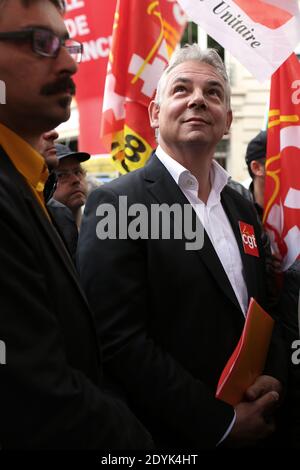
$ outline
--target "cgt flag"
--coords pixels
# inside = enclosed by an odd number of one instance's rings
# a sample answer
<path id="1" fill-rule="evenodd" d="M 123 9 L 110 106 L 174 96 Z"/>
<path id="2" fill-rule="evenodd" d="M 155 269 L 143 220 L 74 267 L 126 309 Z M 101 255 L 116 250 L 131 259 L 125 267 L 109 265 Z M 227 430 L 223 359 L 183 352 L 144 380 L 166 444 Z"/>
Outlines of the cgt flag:
<path id="1" fill-rule="evenodd" d="M 102 112 L 101 131 L 102 141 L 108 152 L 112 152 L 112 157 L 119 172 L 125 173 L 143 166 L 155 146 L 155 140 L 153 131 L 150 127 L 148 115 L 148 106 L 155 93 L 158 80 L 168 62 L 170 56 L 180 39 L 186 23 L 185 15 L 175 0 L 118 0 L 113 28 L 112 46 L 108 64 Z"/>
<path id="2" fill-rule="evenodd" d="M 279 251 L 283 258 L 282 270 L 286 271 L 294 261 L 299 258 L 300 252 L 300 155 L 300 65 L 296 55 L 292 54 L 272 76 L 271 85 L 270 108 L 268 126 L 267 149 L 264 214 L 263 221 L 276 251 Z"/>
<path id="3" fill-rule="evenodd" d="M 111 33 L 116 3 L 116 0 L 111 0 L 107 1 L 104 9 L 102 1 L 96 0 L 66 0 L 66 8 L 65 23 L 71 38 L 83 42 L 84 50 L 82 61 L 74 78 L 76 85 L 76 101 L 80 118 L 79 149 L 92 154 L 98 154 L 105 153 L 105 149 L 101 143 L 99 138 L 100 132 L 100 123 L 103 95 L 108 58 L 111 42 Z"/>
<path id="4" fill-rule="evenodd" d="M 297 0 L 229 0 L 225 1 L 215 0 L 177 0 L 189 17 L 198 24 L 211 36 L 233 55 L 261 82 L 271 77 L 272 73 L 287 59 L 300 41 L 300 14 Z"/>

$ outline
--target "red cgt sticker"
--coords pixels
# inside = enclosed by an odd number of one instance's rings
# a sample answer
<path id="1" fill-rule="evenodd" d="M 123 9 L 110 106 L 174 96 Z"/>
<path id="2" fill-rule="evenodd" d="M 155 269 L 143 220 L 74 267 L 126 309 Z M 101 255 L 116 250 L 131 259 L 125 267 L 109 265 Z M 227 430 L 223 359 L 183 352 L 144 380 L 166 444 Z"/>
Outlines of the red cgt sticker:
<path id="1" fill-rule="evenodd" d="M 254 231 L 254 227 L 251 225 L 241 221 L 239 221 L 239 226 L 241 234 L 243 244 L 244 252 L 247 254 L 254 256 L 259 257 L 259 254 L 255 236 Z"/>

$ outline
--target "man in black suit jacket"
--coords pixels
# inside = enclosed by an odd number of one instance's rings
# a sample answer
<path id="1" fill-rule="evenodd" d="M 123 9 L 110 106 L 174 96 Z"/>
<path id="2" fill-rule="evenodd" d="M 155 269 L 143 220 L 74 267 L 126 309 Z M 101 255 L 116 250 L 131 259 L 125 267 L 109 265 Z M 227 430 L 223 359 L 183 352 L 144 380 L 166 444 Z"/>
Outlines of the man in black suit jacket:
<path id="1" fill-rule="evenodd" d="M 243 327 L 249 298 L 253 295 L 261 305 L 266 306 L 264 254 L 260 238 L 261 232 L 253 206 L 226 185 L 229 176 L 213 159 L 216 146 L 231 125 L 230 89 L 222 61 L 214 50 L 201 51 L 195 44 L 174 54 L 172 61 L 160 80 L 156 98 L 150 105 L 150 118 L 153 127 L 159 130 L 159 147 L 145 167 L 105 185 L 93 192 L 87 202 L 79 240 L 78 264 L 83 285 L 95 314 L 99 336 L 103 342 L 104 368 L 126 394 L 130 406 L 152 432 L 158 446 L 198 449 L 217 446 L 223 441 L 229 445 L 241 445 L 261 439 L 273 431 L 272 416 L 281 392 L 282 368 L 278 342 L 272 346 L 265 371 L 247 391 L 244 400 L 234 408 L 214 396 L 219 376 L 238 341 Z M 169 222 L 172 236 L 168 238 L 167 226 L 162 226 L 158 236 L 153 214 L 162 204 L 163 222 Z M 200 246 L 201 229 L 193 247 L 189 245 L 198 219 L 204 226 L 204 245 Z M 183 236 L 178 237 L 178 213 L 192 206 L 194 211 L 187 211 Z M 175 211 L 168 220 L 170 209 Z"/>
<path id="2" fill-rule="evenodd" d="M 122 449 L 148 448 L 152 442 L 148 433 L 120 399 L 109 394 L 101 372 L 101 362 L 93 319 L 70 258 L 58 234 L 52 224 L 43 199 L 43 188 L 48 174 L 44 159 L 35 149 L 43 133 L 69 118 L 74 85 L 71 76 L 78 70 L 75 60 L 80 54 L 81 44 L 70 44 L 58 0 L 0 0 L 0 76 L 6 85 L 6 104 L 0 107 L 0 288 L 1 307 L 0 322 L 0 341 L 6 352 L 0 364 L 0 449 Z"/>

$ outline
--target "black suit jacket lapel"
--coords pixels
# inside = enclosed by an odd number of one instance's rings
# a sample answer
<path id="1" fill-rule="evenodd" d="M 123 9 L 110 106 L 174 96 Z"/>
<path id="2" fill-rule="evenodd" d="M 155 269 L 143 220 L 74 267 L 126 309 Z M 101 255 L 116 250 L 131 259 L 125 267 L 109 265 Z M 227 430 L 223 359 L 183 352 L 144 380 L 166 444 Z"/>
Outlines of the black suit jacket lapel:
<path id="1" fill-rule="evenodd" d="M 14 185 L 16 185 L 22 193 L 24 199 L 29 207 L 29 209 L 34 216 L 38 224 L 44 233 L 45 237 L 49 242 L 53 249 L 53 254 L 57 254 L 60 260 L 63 264 L 68 273 L 80 291 L 82 295 L 83 300 L 88 308 L 89 309 L 85 296 L 78 280 L 78 276 L 70 256 L 61 238 L 55 228 L 49 220 L 30 189 L 21 174 L 16 169 L 9 158 L 4 151 L 0 149 L 1 158 L 5 161 L 5 165 L 10 179 Z"/>
<path id="2" fill-rule="evenodd" d="M 53 249 L 53 255 L 57 254 L 59 259 L 63 264 L 71 279 L 75 284 L 82 303 L 85 304 L 86 308 L 81 310 L 83 315 L 85 311 L 87 316 L 88 316 L 95 342 L 98 360 L 99 372 L 101 375 L 100 363 L 101 365 L 101 351 L 98 346 L 98 339 L 96 335 L 96 331 L 93 314 L 90 308 L 84 292 L 80 284 L 78 274 L 74 266 L 74 263 L 57 230 L 47 218 L 35 197 L 26 186 L 26 182 L 22 182 L 24 186 L 24 196 L 37 222 L 41 228 Z"/>
<path id="3" fill-rule="evenodd" d="M 190 203 L 172 177 L 163 165 L 155 155 L 153 155 L 150 162 L 145 166 L 145 178 L 147 182 L 148 189 L 155 198 L 160 204 L 166 203 L 170 206 L 175 203 L 179 203 L 182 207 L 185 204 L 191 205 Z M 215 279 L 219 287 L 238 309 L 242 313 L 240 306 L 233 289 L 213 246 L 205 230 L 204 231 L 204 242 L 203 247 L 199 250 L 197 250 L 197 254 Z M 197 217 L 195 212 L 193 209 L 193 216 Z M 189 242 L 185 238 L 183 242 Z"/>
<path id="4" fill-rule="evenodd" d="M 54 250 L 58 255 L 65 268 L 75 283 L 85 299 L 84 295 L 78 280 L 78 276 L 76 271 L 72 260 L 65 246 L 63 241 L 54 225 L 47 218 L 39 204 L 36 200 L 33 194 L 31 195 L 27 190 L 24 194 L 24 197 L 30 207 L 30 209 L 34 215 L 38 224 L 39 224 L 49 242 L 52 246 Z"/>

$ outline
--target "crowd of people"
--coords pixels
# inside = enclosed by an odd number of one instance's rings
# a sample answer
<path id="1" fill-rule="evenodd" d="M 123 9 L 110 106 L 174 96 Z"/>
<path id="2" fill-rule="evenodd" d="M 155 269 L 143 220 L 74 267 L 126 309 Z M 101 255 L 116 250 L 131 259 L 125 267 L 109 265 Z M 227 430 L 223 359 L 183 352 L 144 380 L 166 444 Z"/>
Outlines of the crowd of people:
<path id="1" fill-rule="evenodd" d="M 241 191 L 214 158 L 217 144 L 230 130 L 232 119 L 229 80 L 223 63 L 215 49 L 202 50 L 195 44 L 177 50 L 159 80 L 156 95 L 149 108 L 150 124 L 157 133 L 157 148 L 144 167 L 101 186 L 88 194 L 86 174 L 81 164 L 91 156 L 57 143 L 58 135 L 54 129 L 69 118 L 71 101 L 75 93 L 73 78 L 81 58 L 82 45 L 70 39 L 63 20 L 64 4 L 59 0 L 0 0 L 0 77 L 8 87 L 6 105 L 0 105 L 0 226 L 1 295 L 0 340 L 6 344 L 7 362 L 0 365 L 0 448 L 5 449 L 95 449 L 99 450 L 210 449 L 279 445 L 300 448 L 300 421 L 297 400 L 300 390 L 298 368 L 290 365 L 290 342 L 299 336 L 297 320 L 299 285 L 299 264 L 285 275 L 282 292 L 275 300 L 268 285 L 270 269 L 278 270 L 278 257 L 270 252 L 260 220 L 262 201 L 264 170 L 265 150 L 258 158 L 247 152 L 247 162 L 253 182 L 253 192 Z M 215 397 L 218 380 L 241 335 L 251 296 L 273 317 L 275 326 L 264 370 L 246 391 L 241 402 L 233 406 Z M 186 248 L 190 238 L 172 212 L 190 213 L 190 229 L 202 239 L 201 247 Z M 256 243 L 255 252 L 245 248 L 241 232 L 241 223 L 249 227 Z M 169 223 L 169 231 L 150 216 L 157 205 L 162 209 L 161 217 Z"/>

